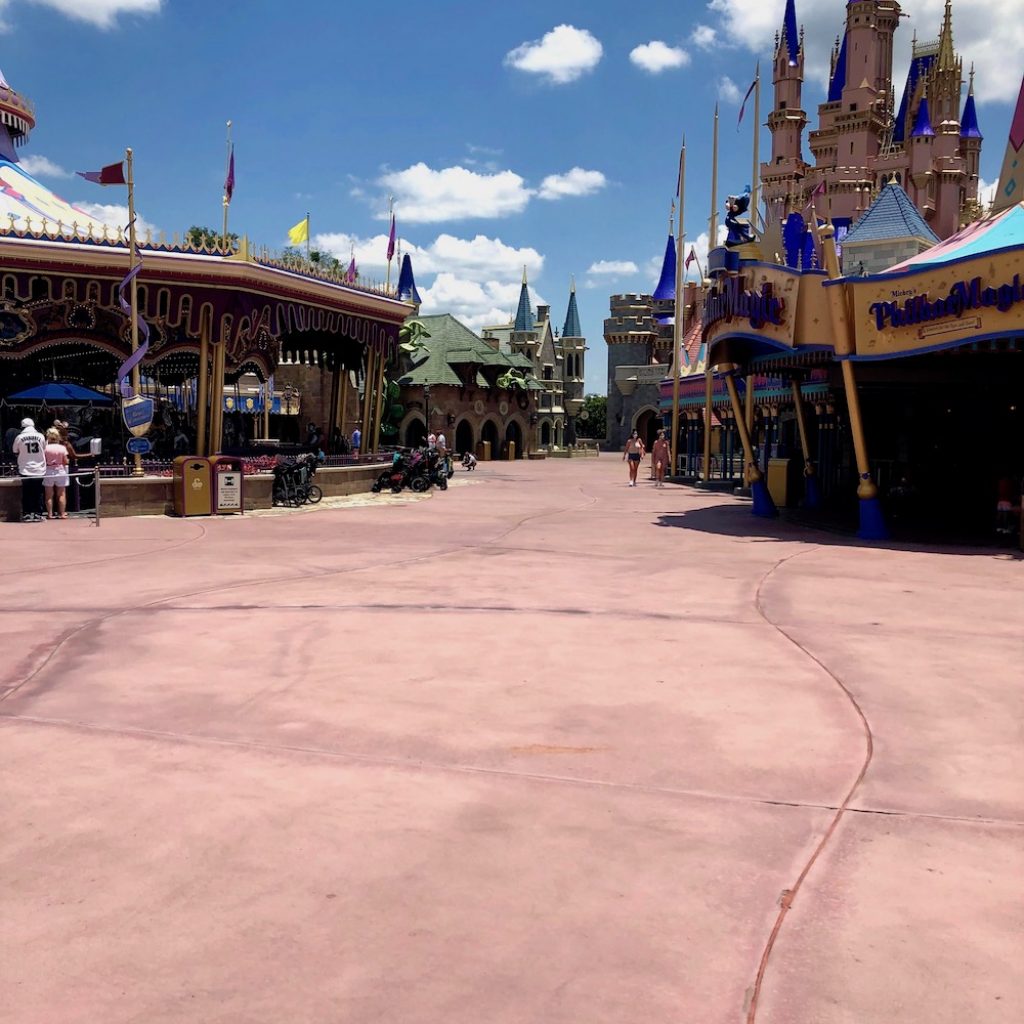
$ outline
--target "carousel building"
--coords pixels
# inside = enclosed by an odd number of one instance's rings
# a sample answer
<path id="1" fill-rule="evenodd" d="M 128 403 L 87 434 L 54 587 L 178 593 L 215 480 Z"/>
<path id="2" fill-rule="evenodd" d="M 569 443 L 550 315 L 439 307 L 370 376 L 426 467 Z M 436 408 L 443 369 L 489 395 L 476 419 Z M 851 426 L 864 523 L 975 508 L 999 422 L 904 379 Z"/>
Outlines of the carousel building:
<path id="1" fill-rule="evenodd" d="M 314 367 L 324 379 L 321 424 L 329 430 L 345 417 L 365 423 L 364 437 L 372 435 L 381 415 L 372 400 L 384 361 L 393 354 L 401 324 L 416 309 L 410 293 L 346 279 L 310 265 L 283 262 L 241 240 L 238 247 L 202 246 L 187 238 L 145 237 L 139 239 L 138 313 L 149 331 L 141 366 L 142 393 L 157 398 L 156 433 L 172 419 L 188 420 L 192 455 L 220 451 L 225 433 L 225 415 L 249 416 L 242 431 L 248 437 L 268 437 L 269 416 L 302 413 L 299 385 L 286 394 L 270 385 L 282 363 L 285 376 L 302 377 L 301 368 Z M 132 353 L 131 325 L 118 295 L 131 263 L 123 226 L 99 223 L 43 186 L 19 165 L 17 152 L 36 124 L 31 104 L 0 79 L 0 397 L 55 379 L 114 393 L 119 370 Z M 114 420 L 102 427 L 108 460 L 122 462 L 123 435 Z M 233 387 L 246 374 L 258 390 L 242 394 Z M 8 402 L 2 410 L 4 421 L 25 413 Z M 356 393 L 361 382 L 371 401 L 360 403 Z"/>

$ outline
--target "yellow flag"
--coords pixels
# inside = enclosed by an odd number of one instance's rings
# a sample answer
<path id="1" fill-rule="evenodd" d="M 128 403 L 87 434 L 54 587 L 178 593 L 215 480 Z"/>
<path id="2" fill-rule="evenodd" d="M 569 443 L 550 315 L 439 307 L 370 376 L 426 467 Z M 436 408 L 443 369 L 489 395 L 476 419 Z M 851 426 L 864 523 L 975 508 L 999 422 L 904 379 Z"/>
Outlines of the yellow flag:
<path id="1" fill-rule="evenodd" d="M 288 231 L 290 243 L 294 246 L 296 246 L 307 241 L 309 236 L 309 220 L 308 215 Z"/>

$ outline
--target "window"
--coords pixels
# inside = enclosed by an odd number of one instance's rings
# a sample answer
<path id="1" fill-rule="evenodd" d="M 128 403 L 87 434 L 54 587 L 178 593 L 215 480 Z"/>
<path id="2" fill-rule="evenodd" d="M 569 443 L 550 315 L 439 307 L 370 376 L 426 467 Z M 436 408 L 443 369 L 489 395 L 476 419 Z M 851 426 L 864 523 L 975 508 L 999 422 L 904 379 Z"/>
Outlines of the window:
<path id="1" fill-rule="evenodd" d="M 545 364 L 543 371 L 543 380 L 553 380 L 553 368 L 550 364 Z"/>

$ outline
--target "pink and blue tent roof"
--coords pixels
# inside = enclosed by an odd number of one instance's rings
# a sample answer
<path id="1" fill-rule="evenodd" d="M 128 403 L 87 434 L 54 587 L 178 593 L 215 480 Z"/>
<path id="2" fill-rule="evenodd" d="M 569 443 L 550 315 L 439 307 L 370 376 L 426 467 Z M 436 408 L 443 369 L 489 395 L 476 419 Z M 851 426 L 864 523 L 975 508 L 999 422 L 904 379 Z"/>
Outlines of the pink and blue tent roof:
<path id="1" fill-rule="evenodd" d="M 949 263 L 989 253 L 1015 249 L 1024 249 L 1024 203 L 1019 203 L 1002 212 L 969 225 L 939 244 L 914 257 L 891 268 L 889 272 L 917 269 Z"/>
<path id="2" fill-rule="evenodd" d="M 39 405 L 56 406 L 85 405 L 110 405 L 114 402 L 110 396 L 70 382 L 51 381 L 39 384 L 7 396 L 6 402 L 13 405 L 22 405 L 35 406 Z"/>

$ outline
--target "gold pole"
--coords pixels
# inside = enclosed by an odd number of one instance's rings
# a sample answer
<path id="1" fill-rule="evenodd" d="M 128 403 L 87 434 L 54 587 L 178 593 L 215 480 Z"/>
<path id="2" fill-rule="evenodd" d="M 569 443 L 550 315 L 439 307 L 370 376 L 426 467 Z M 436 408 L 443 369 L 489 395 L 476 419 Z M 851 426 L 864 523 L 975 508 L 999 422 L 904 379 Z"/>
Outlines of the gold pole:
<path id="1" fill-rule="evenodd" d="M 806 423 L 805 411 L 799 379 L 791 378 L 791 386 L 798 429 L 804 461 L 804 470 L 805 476 L 813 475 L 814 471 L 810 455 L 810 449 Z"/>
<path id="2" fill-rule="evenodd" d="M 745 377 L 744 414 L 748 434 L 753 440 L 754 432 L 754 384 L 755 376 L 749 369 Z M 745 472 L 744 479 L 749 487 L 750 480 Z"/>
<path id="3" fill-rule="evenodd" d="M 393 196 L 389 194 L 389 249 L 390 247 L 390 230 L 394 215 L 393 202 Z M 387 263 L 387 273 L 386 288 L 390 290 L 390 281 L 392 258 L 389 254 L 388 256 Z"/>
<path id="4" fill-rule="evenodd" d="M 307 263 L 310 263 L 310 215 L 307 211 L 306 222 L 306 247 Z"/>
<path id="5" fill-rule="evenodd" d="M 376 355 L 378 365 L 376 398 L 374 406 L 373 423 L 373 452 L 379 450 L 381 426 L 384 408 L 384 377 L 386 361 L 383 350 Z"/>
<path id="6" fill-rule="evenodd" d="M 711 471 L 712 410 L 713 392 L 713 370 L 708 355 L 705 372 L 705 401 L 704 418 L 705 422 L 703 479 L 706 484 L 710 481 Z"/>
<path id="7" fill-rule="evenodd" d="M 226 343 L 223 339 L 214 345 L 213 362 L 213 377 L 211 391 L 212 408 L 211 413 L 211 432 L 209 450 L 208 455 L 214 455 L 219 454 L 223 437 L 223 390 L 226 359 Z"/>
<path id="8" fill-rule="evenodd" d="M 734 416 L 736 421 L 747 466 L 747 475 L 751 484 L 762 480 L 762 475 L 754 460 L 753 448 L 740 402 L 738 392 L 733 374 L 729 372 L 725 377 Z"/>
<path id="9" fill-rule="evenodd" d="M 137 262 L 133 162 L 133 150 L 129 147 L 126 152 L 129 225 L 130 270 L 134 270 Z M 131 350 L 133 354 L 138 350 L 138 301 L 137 276 L 133 276 L 130 283 L 130 310 Z M 141 368 L 138 364 L 131 370 L 131 384 L 134 396 L 141 394 Z M 143 476 L 142 457 L 136 453 L 133 457 L 134 462 L 133 476 Z"/>
<path id="10" fill-rule="evenodd" d="M 346 367 L 342 372 L 341 383 L 339 393 L 337 415 L 337 420 L 343 435 L 347 437 L 345 425 L 346 423 L 345 417 L 349 386 L 349 371 Z"/>
<path id="11" fill-rule="evenodd" d="M 211 317 L 208 311 L 204 310 L 200 320 L 200 338 L 197 404 L 197 424 L 196 455 L 205 456 L 207 452 L 207 417 L 209 402 L 209 347 L 211 328 Z"/>
<path id="12" fill-rule="evenodd" d="M 714 118 L 711 195 L 711 211 L 709 221 L 709 250 L 713 250 L 717 245 L 718 209 L 717 189 L 718 169 L 719 137 L 719 108 L 716 102 Z"/>
<path id="13" fill-rule="evenodd" d="M 223 193 L 223 223 L 222 246 L 225 253 L 229 252 L 227 243 L 228 230 L 229 198 L 226 191 Z M 229 119 L 227 122 L 227 142 L 226 173 L 225 184 L 227 181 L 227 176 L 230 172 L 231 148 L 231 133 L 232 123 Z"/>
<path id="14" fill-rule="evenodd" d="M 263 424 L 263 438 L 269 438 L 270 434 L 270 422 L 271 410 L 273 399 L 273 390 L 271 387 L 271 381 L 272 377 L 268 377 L 264 385 L 264 395 Z"/>
<path id="15" fill-rule="evenodd" d="M 332 444 L 337 422 L 338 397 L 340 388 L 341 367 L 340 360 L 334 367 L 332 372 L 331 389 L 329 403 L 327 430 L 328 445 Z M 327 450 L 327 444 L 324 449 Z"/>
<path id="16" fill-rule="evenodd" d="M 679 404 L 681 367 L 681 345 L 685 307 L 683 299 L 683 260 L 685 184 L 685 167 L 686 149 L 684 136 L 680 153 L 679 174 L 679 206 L 676 251 L 673 388 L 671 456 L 670 476 L 676 476 L 678 472 Z"/>
<path id="17" fill-rule="evenodd" d="M 751 187 L 750 224 L 752 231 L 757 232 L 758 228 L 760 189 L 760 171 L 759 148 L 760 122 L 760 92 L 761 88 L 760 69 L 760 63 L 758 60 L 755 81 L 753 132 L 753 162 Z"/>
<path id="18" fill-rule="evenodd" d="M 373 401 L 373 388 L 376 372 L 376 351 L 372 348 L 368 348 L 366 352 L 366 358 L 364 392 L 361 432 L 361 451 L 365 452 L 370 450 L 370 417 Z"/>

